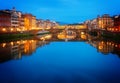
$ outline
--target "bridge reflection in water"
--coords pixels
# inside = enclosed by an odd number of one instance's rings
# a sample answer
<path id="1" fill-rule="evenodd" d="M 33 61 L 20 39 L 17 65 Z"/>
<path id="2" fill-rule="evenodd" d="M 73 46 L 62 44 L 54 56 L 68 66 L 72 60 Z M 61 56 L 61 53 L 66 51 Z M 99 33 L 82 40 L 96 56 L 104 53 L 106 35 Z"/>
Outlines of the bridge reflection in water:
<path id="1" fill-rule="evenodd" d="M 63 31 L 59 33 L 57 34 L 59 35 L 53 34 L 48 34 L 40 36 L 35 36 L 34 38 L 25 40 L 10 41 L 2 42 L 0 44 L 0 63 L 3 62 L 13 59 L 21 59 L 23 55 L 24 56 L 29 56 L 33 54 L 38 47 L 41 47 L 50 43 L 50 42 L 57 41 L 65 41 L 67 39 L 68 43 L 70 41 L 76 41 L 80 42 L 83 41 L 89 44 L 97 49 L 97 50 L 105 55 L 108 55 L 106 54 L 112 53 L 118 55 L 120 58 L 120 43 L 118 42 L 104 40 L 106 41 L 104 41 L 97 37 L 93 37 L 84 32 L 82 32 L 79 34 L 77 34 L 73 31 L 69 31 L 67 32 Z"/>

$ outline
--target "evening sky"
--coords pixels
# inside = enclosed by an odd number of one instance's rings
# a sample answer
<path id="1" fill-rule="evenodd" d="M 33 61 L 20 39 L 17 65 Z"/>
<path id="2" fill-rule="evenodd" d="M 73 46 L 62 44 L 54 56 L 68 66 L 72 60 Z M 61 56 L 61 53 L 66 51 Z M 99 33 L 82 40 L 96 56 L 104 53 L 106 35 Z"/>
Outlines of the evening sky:
<path id="1" fill-rule="evenodd" d="M 0 0 L 0 9 L 12 9 L 12 7 L 17 7 L 15 8 L 19 11 L 22 11 L 24 13 L 30 13 L 37 17 L 37 18 L 44 19 L 48 19 L 57 21 L 61 22 L 70 23 L 82 22 L 86 20 L 95 18 L 98 16 L 96 15 L 110 14 L 111 16 L 120 14 L 120 0 Z"/>

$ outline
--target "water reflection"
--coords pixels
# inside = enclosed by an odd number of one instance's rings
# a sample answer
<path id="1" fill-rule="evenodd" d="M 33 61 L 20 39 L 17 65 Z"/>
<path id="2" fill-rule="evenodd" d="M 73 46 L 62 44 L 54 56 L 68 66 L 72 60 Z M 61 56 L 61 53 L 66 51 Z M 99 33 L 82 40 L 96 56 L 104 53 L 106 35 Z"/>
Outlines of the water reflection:
<path id="1" fill-rule="evenodd" d="M 95 41 L 88 41 L 88 43 L 95 47 L 98 51 L 106 55 L 110 53 L 117 54 L 120 58 L 120 43 L 111 41 L 104 40 L 106 41 L 101 40 L 97 40 Z"/>
<path id="2" fill-rule="evenodd" d="M 0 43 L 0 62 L 2 62 L 12 59 L 19 59 L 23 56 L 21 55 L 27 56 L 31 55 L 38 47 L 48 44 L 50 42 L 46 41 L 36 40 L 31 39 L 29 40 L 21 40 L 8 42 Z"/>
<path id="3" fill-rule="evenodd" d="M 12 41 L 0 42 L 0 82 L 5 83 L 25 83 L 23 82 L 30 83 L 120 83 L 119 76 L 120 78 L 120 66 L 119 68 L 120 63 L 120 59 L 113 55 L 117 55 L 120 56 L 120 46 L 119 42 L 104 40 L 98 37 L 93 37 L 85 33 L 80 33 L 82 34 L 77 34 L 75 38 L 67 41 L 68 42 L 63 42 L 66 40 L 62 39 L 62 40 L 58 38 L 58 35 L 52 34 L 36 36 L 31 39 Z M 86 37 L 81 37 L 81 35 L 83 35 Z"/>
<path id="4" fill-rule="evenodd" d="M 58 39 L 62 39 L 67 40 L 75 39 L 76 35 L 76 32 L 72 31 L 68 30 L 70 31 L 64 31 L 60 33 L 57 35 Z"/>
<path id="5" fill-rule="evenodd" d="M 120 58 L 120 43 L 111 41 L 107 41 L 107 40 L 104 41 L 97 37 L 93 37 L 87 34 L 82 32 L 82 33 L 77 36 L 76 33 L 72 32 L 67 32 L 69 33 L 61 32 L 63 33 L 59 33 L 55 38 L 54 34 L 43 35 L 37 36 L 32 39 L 22 40 L 13 41 L 7 42 L 8 41 L 4 42 L 1 42 L 0 45 L 0 62 L 4 62 L 12 59 L 19 59 L 23 57 L 21 56 L 29 56 L 33 53 L 35 52 L 38 47 L 41 47 L 47 44 L 48 44 L 53 41 L 60 41 L 61 38 L 64 41 L 72 40 L 73 41 L 78 41 L 78 40 L 80 41 L 85 40 L 85 42 L 86 42 L 97 49 L 98 51 L 99 52 L 104 54 L 105 55 L 110 54 L 108 53 L 112 53 L 118 55 Z"/>

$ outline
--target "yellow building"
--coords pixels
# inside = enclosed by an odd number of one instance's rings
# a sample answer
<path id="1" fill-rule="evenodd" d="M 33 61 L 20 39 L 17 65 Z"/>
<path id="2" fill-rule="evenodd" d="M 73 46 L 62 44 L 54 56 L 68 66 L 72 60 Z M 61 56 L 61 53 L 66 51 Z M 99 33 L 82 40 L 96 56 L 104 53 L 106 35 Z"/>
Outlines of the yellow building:
<path id="1" fill-rule="evenodd" d="M 25 23 L 24 24 L 26 30 L 31 30 L 36 28 L 36 17 L 31 14 L 24 14 Z"/>
<path id="2" fill-rule="evenodd" d="M 25 23 L 24 24 L 26 30 L 31 30 L 31 29 L 32 25 L 31 27 L 32 21 L 32 15 L 30 14 L 24 14 Z"/>
<path id="3" fill-rule="evenodd" d="M 36 17 L 34 16 L 32 16 L 32 26 L 31 24 L 32 29 L 36 29 Z"/>

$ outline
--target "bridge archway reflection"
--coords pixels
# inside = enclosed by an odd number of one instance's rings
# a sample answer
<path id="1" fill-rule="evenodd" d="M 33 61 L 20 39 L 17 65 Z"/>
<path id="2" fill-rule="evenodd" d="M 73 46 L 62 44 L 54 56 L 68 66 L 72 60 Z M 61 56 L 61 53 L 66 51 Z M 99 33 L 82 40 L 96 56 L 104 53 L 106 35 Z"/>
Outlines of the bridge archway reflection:
<path id="1" fill-rule="evenodd" d="M 75 39 L 76 35 L 76 32 L 72 31 L 68 30 L 70 31 L 66 31 L 66 30 L 62 32 L 60 32 L 57 36 L 57 38 L 60 39 L 66 40 L 67 39 L 68 40 Z"/>
<path id="2" fill-rule="evenodd" d="M 66 31 L 66 30 L 64 30 L 56 35 L 57 37 L 55 38 L 62 39 L 63 41 L 64 39 L 68 39 L 68 40 L 88 40 L 88 33 L 86 31 L 80 31 L 78 30 L 78 31 L 74 31 L 74 30 L 68 30 Z M 55 35 L 54 36 L 55 36 Z"/>

